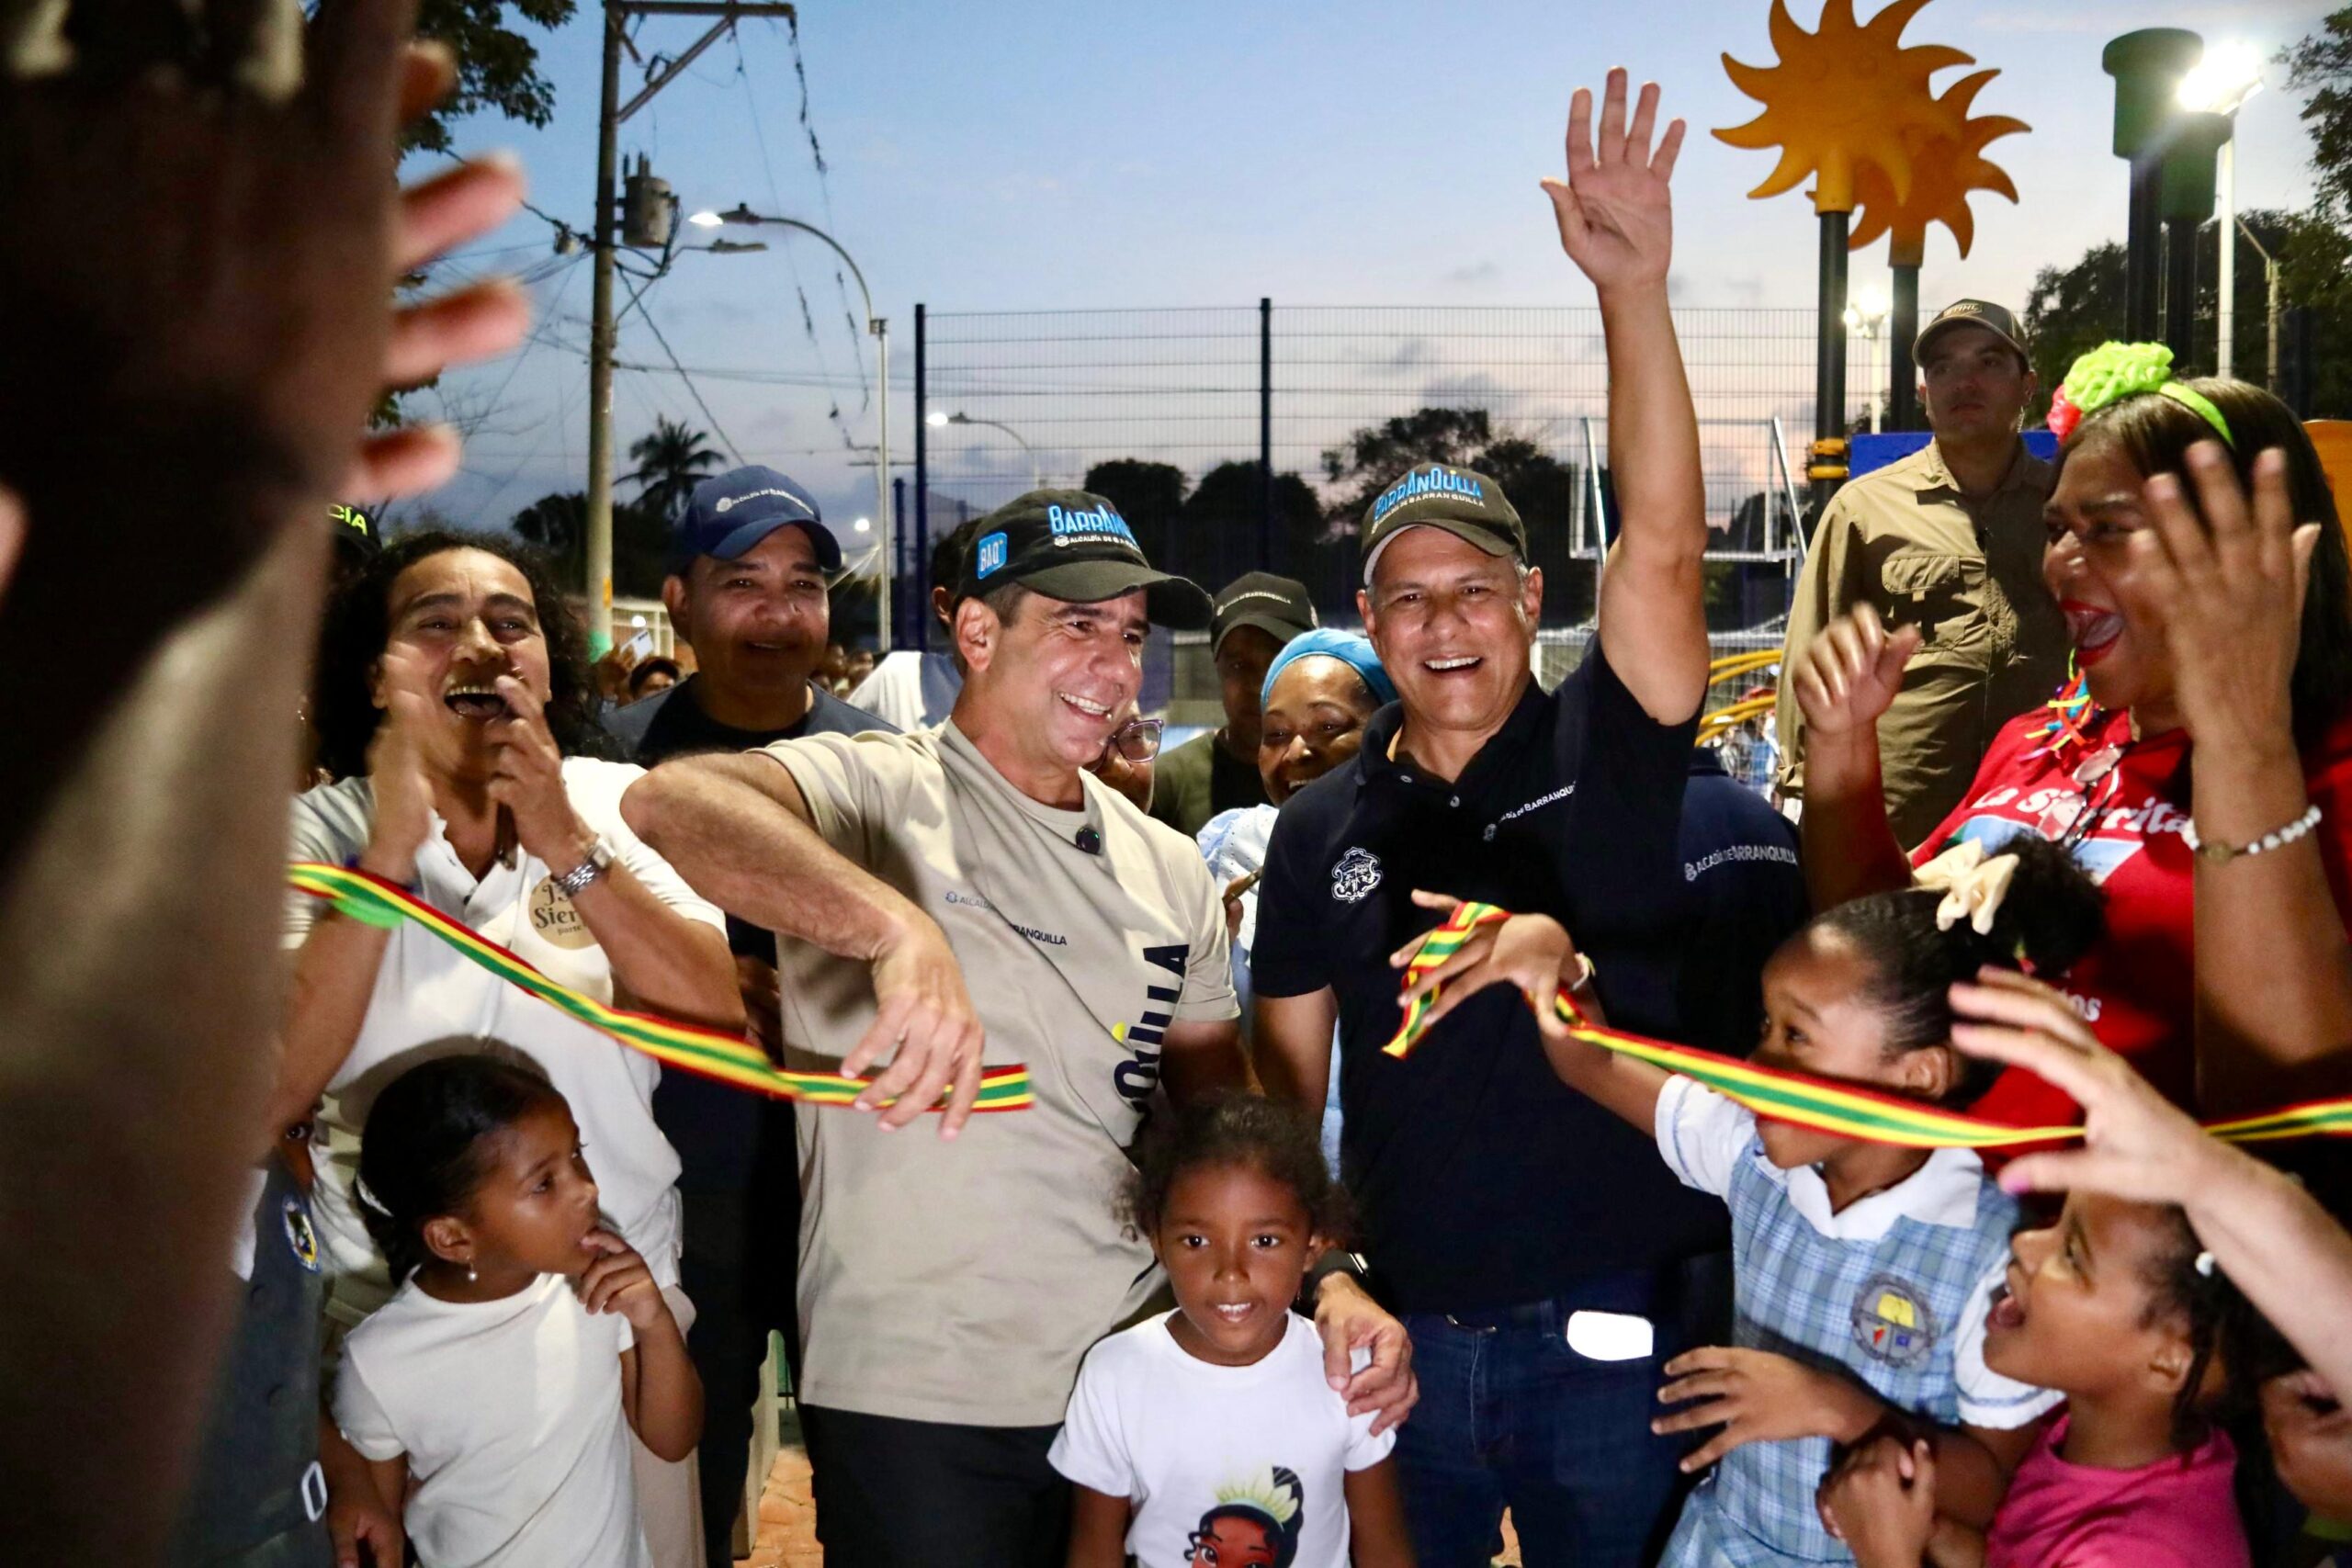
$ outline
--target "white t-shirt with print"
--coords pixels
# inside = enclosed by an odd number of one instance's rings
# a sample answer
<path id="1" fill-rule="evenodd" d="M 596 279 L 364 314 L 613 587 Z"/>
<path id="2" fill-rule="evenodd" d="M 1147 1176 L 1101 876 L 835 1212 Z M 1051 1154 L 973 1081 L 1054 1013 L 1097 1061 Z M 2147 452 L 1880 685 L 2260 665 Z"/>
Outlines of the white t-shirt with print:
<path id="1" fill-rule="evenodd" d="M 403 922 L 390 936 L 359 1035 L 326 1089 L 312 1204 L 338 1271 L 380 1271 L 382 1264 L 348 1196 L 364 1119 L 380 1088 L 428 1056 L 500 1041 L 530 1055 L 570 1103 L 607 1218 L 665 1287 L 677 1283 L 679 1160 L 650 1115 L 659 1065 L 482 968 L 414 922 Z M 512 867 L 493 862 L 478 883 L 458 861 L 436 813 L 416 855 L 417 895 L 566 987 L 608 1003 L 613 999 L 612 966 L 544 863 L 518 849 Z M 724 917 L 628 829 L 619 814 L 621 795 L 644 771 L 633 765 L 571 757 L 562 763 L 563 784 L 575 813 L 657 898 L 686 918 L 724 931 Z M 307 791 L 294 802 L 291 860 L 352 864 L 368 846 L 375 807 L 371 781 L 358 777 Z M 298 949 L 325 906 L 318 898 L 295 891 L 288 895 L 285 945 Z"/>
<path id="2" fill-rule="evenodd" d="M 494 1302 L 460 1303 L 437 1301 L 411 1280 L 347 1337 L 334 1394 L 334 1419 L 357 1451 L 374 1461 L 405 1455 L 413 1491 L 404 1512 L 405 1529 L 425 1568 L 650 1568 L 651 1558 L 638 1515 L 618 1358 L 634 1341 L 628 1321 L 617 1313 L 589 1314 L 561 1276 L 545 1275 L 518 1294 Z"/>
<path id="3" fill-rule="evenodd" d="M 1216 1543 L 1223 1562 L 1261 1562 L 1241 1549 L 1260 1546 L 1275 1562 L 1283 1535 L 1295 1538 L 1295 1568 L 1346 1568 L 1351 1551 L 1344 1476 L 1385 1460 L 1395 1446 L 1395 1434 L 1369 1435 L 1374 1414 L 1348 1416 L 1345 1398 L 1325 1381 L 1322 1345 L 1314 1325 L 1294 1314 L 1277 1348 L 1250 1367 L 1227 1367 L 1199 1360 L 1180 1347 L 1169 1330 L 1173 1312 L 1156 1315 L 1097 1344 L 1086 1358 L 1049 1461 L 1066 1479 L 1102 1494 L 1128 1498 L 1134 1509 L 1125 1547 L 1142 1568 L 1184 1568 L 1200 1558 L 1195 1546 Z"/>

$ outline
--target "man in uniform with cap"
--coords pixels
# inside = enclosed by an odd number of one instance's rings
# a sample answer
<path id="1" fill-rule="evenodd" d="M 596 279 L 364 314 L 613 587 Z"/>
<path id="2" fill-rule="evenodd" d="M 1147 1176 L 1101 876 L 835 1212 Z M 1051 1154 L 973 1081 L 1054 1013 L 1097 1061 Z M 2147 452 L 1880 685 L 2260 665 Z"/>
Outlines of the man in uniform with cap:
<path id="1" fill-rule="evenodd" d="M 1219 681 L 1226 724 L 1215 732 L 1195 737 L 1159 758 L 1150 815 L 1189 837 L 1196 837 L 1207 821 L 1220 812 L 1267 803 L 1258 763 L 1261 726 L 1261 688 L 1272 660 L 1293 637 L 1316 626 L 1318 617 L 1304 583 L 1271 573 L 1252 571 L 1238 578 L 1216 596 L 1209 644 Z"/>
<path id="2" fill-rule="evenodd" d="M 820 1540 L 836 1568 L 951 1562 L 974 1568 L 1059 1568 L 1070 1499 L 1046 1456 L 1087 1348 L 1137 1314 L 1159 1284 L 1149 1248 L 1115 1217 L 1109 1199 L 1156 1087 L 1180 1100 L 1244 1081 L 1222 906 L 1198 852 L 1089 773 L 1137 692 L 1149 626 L 1202 626 L 1210 603 L 1197 586 L 1150 569 L 1115 508 L 1091 493 L 1040 490 L 986 518 L 968 554 L 952 629 L 968 673 L 946 724 L 913 734 L 815 735 L 748 754 L 685 758 L 633 784 L 623 815 L 697 887 L 731 912 L 777 934 L 784 1032 L 797 1063 L 859 1074 L 888 1062 L 854 1111 L 798 1107 L 805 1183 L 801 1235 L 802 1407 Z M 1328 1366 L 1360 1407 L 1400 1416 L 1413 1397 L 1403 1332 L 1352 1286 L 1335 1280 L 1317 1296 Z M 989 1067 L 1026 1065 L 1034 1104 L 968 1124 L 985 1053 Z M 936 1137 L 904 1128 L 949 1092 Z M 1348 1381 L 1350 1347 L 1369 1344 L 1373 1363 Z"/>
<path id="3" fill-rule="evenodd" d="M 1312 1110 L 1323 1106 L 1335 1021 L 1340 1033 L 1342 1166 L 1363 1218 L 1362 1245 L 1374 1291 L 1408 1326 L 1424 1395 L 1395 1449 L 1406 1513 L 1421 1568 L 1485 1568 L 1507 1506 L 1530 1568 L 1650 1562 L 1677 1484 L 1678 1444 L 1650 1432 L 1662 1362 L 1690 1342 L 1689 1263 L 1725 1247 L 1721 1204 L 1679 1186 L 1647 1138 L 1565 1085 L 1552 1069 L 1528 998 L 1566 987 L 1623 1028 L 1676 1039 L 1688 897 L 1679 847 L 1685 773 L 1709 672 L 1702 572 L 1709 536 L 1695 417 L 1668 304 L 1671 171 L 1680 122 L 1650 152 L 1657 89 L 1646 88 L 1628 130 L 1625 74 L 1612 72 L 1595 149 L 1589 93 L 1577 93 L 1568 138 L 1570 181 L 1549 181 L 1565 250 L 1597 288 L 1608 353 L 1610 464 L 1623 522 L 1601 577 L 1598 632 L 1577 668 L 1551 694 L 1532 678 L 1532 651 L 1544 586 L 1520 516 L 1491 477 L 1432 462 L 1415 467 L 1377 495 L 1363 517 L 1360 613 L 1399 698 L 1367 724 L 1357 756 L 1292 795 L 1274 827 L 1261 879 L 1253 950 L 1255 1064 L 1271 1090 Z M 1481 929 L 1448 964 L 1446 1012 L 1407 1058 L 1383 1052 L 1401 1021 L 1399 955 L 1441 920 L 1447 898 L 1486 901 L 1530 919 Z M 1537 928 L 1573 939 L 1572 951 L 1516 941 Z"/>
<path id="4" fill-rule="evenodd" d="M 678 755 L 714 750 L 738 752 L 813 733 L 850 734 L 891 727 L 835 697 L 812 678 L 830 640 L 829 578 L 842 568 L 841 547 L 805 489 L 775 469 L 752 465 L 701 480 L 673 530 L 662 599 L 679 637 L 695 649 L 697 671 L 681 682 L 606 714 L 605 724 L 636 762 L 650 767 Z M 771 1329 L 783 1331 L 788 1361 L 797 1362 L 794 1248 L 776 1238 L 794 1230 L 800 1202 L 795 1127 L 790 1107 L 690 1073 L 666 1073 L 653 1094 L 654 1120 L 681 1159 L 682 1286 L 697 1309 L 687 1342 L 707 1395 L 698 1475 L 706 1552 L 713 1564 L 729 1561 L 734 1521 L 741 1508 L 758 1382 Z M 727 924 L 753 1039 L 776 1048 L 775 936 L 733 916 Z"/>
<path id="5" fill-rule="evenodd" d="M 2053 480 L 2052 468 L 2027 451 L 2018 425 L 2038 388 L 2016 319 L 1997 304 L 1962 299 L 1936 314 L 1916 339 L 1921 400 L 1935 438 L 1921 451 L 1849 482 L 1832 498 L 1815 534 L 1791 610 L 1782 668 L 1791 669 L 1812 638 L 1859 604 L 1871 604 L 1889 626 L 1917 626 L 1924 640 L 1906 666 L 1902 691 L 1877 725 L 1886 805 L 1898 840 L 1907 848 L 1923 840 L 1960 801 L 1992 739 L 2008 719 L 2047 699 L 2065 678 L 2068 642 L 2064 620 L 2043 583 L 2043 508 Z M 1806 737 L 1792 688 L 1782 683 L 1778 707 L 1783 797 L 1803 798 Z"/>

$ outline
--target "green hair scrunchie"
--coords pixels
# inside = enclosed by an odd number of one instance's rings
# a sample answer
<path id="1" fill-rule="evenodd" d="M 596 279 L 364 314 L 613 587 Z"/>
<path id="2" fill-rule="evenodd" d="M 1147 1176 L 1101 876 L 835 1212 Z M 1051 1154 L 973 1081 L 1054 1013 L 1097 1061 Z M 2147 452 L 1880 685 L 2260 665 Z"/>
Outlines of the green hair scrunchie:
<path id="1" fill-rule="evenodd" d="M 2086 417 L 2129 397 L 2152 394 L 2166 397 L 2197 413 L 2217 431 L 2224 444 L 2235 445 L 2225 417 L 2211 400 L 2172 376 L 2173 353 L 2167 345 L 2152 343 L 2129 344 L 2111 341 L 2077 357 L 2052 400 L 2047 425 L 2063 442 Z"/>

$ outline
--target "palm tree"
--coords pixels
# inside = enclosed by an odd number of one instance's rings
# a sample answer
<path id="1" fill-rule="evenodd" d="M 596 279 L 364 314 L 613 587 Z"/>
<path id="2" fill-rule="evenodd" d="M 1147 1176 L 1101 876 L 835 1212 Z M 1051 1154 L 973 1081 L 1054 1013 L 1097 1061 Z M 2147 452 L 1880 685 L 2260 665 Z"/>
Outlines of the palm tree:
<path id="1" fill-rule="evenodd" d="M 638 506 L 666 522 L 673 521 L 684 512 L 695 485 L 712 472 L 723 461 L 720 454 L 708 446 L 707 434 L 658 415 L 653 432 L 632 444 L 628 456 L 639 466 L 624 479 L 641 485 Z"/>

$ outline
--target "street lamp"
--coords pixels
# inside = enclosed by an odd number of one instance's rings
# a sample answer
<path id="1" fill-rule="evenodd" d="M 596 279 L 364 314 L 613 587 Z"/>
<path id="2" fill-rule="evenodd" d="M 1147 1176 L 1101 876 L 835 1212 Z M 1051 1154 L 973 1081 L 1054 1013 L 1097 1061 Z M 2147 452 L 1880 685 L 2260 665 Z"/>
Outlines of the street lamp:
<path id="1" fill-rule="evenodd" d="M 1886 388 L 1886 373 L 1882 365 L 1887 344 L 1885 327 L 1892 305 L 1884 290 L 1874 285 L 1868 285 L 1846 308 L 1843 314 L 1848 330 L 1861 336 L 1870 345 L 1868 356 L 1868 383 L 1871 389 L 1869 407 L 1870 433 L 1881 434 L 1883 400 Z"/>
<path id="2" fill-rule="evenodd" d="M 2231 129 L 2217 151 L 2216 222 L 2219 252 L 2216 374 L 2226 378 L 2233 374 L 2235 254 L 2238 223 L 2234 210 L 2234 118 L 2239 108 L 2261 87 L 2262 55 L 2252 46 L 2242 41 L 2208 46 L 2199 62 L 2182 77 L 2176 96 L 2183 109 L 2221 115 Z M 2270 297 L 2273 304 L 2271 329 L 2275 345 L 2277 271 L 2274 262 L 2269 266 Z"/>
<path id="3" fill-rule="evenodd" d="M 980 425 L 1002 431 L 1020 446 L 1028 457 L 1032 471 L 1033 490 L 1044 488 L 1035 452 L 1019 432 L 1001 422 L 969 416 L 960 412 L 951 414 L 935 409 L 927 415 L 925 423 L 932 428 L 943 428 L 949 425 Z"/>
<path id="4" fill-rule="evenodd" d="M 704 209 L 688 216 L 688 223 L 707 230 L 728 224 L 774 226 L 805 232 L 828 245 L 848 267 L 864 300 L 868 333 L 876 340 L 877 412 L 876 514 L 880 520 L 880 582 L 878 597 L 878 644 L 884 652 L 890 650 L 892 637 L 892 536 L 888 468 L 888 357 L 887 321 L 876 315 L 869 289 L 856 261 L 826 231 L 802 220 L 756 214 L 741 203 L 724 213 Z"/>

